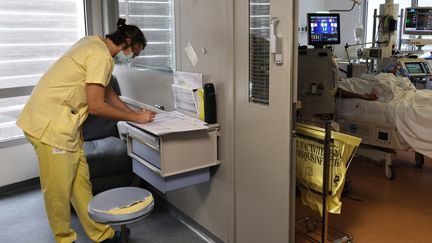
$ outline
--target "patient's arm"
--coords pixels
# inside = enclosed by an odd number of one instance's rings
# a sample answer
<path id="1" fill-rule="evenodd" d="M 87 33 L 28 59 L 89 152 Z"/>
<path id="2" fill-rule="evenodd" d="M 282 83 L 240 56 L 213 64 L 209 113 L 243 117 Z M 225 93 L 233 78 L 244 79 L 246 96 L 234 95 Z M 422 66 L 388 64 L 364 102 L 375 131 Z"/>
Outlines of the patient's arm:
<path id="1" fill-rule="evenodd" d="M 339 88 L 338 89 L 336 95 L 336 97 L 347 98 L 357 98 L 367 100 L 377 100 L 378 98 L 378 97 L 376 92 L 374 88 L 370 93 L 359 94 L 355 93 Z"/>

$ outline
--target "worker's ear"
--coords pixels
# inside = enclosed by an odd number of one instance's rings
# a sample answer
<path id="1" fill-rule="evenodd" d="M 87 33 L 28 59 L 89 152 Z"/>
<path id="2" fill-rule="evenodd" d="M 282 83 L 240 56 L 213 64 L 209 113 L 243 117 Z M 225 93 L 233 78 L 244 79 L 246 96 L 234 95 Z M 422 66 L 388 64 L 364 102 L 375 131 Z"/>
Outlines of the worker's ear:
<path id="1" fill-rule="evenodd" d="M 131 46 L 131 42 L 132 42 L 131 38 L 126 38 L 125 41 L 125 47 L 124 45 L 123 49 L 127 48 Z"/>

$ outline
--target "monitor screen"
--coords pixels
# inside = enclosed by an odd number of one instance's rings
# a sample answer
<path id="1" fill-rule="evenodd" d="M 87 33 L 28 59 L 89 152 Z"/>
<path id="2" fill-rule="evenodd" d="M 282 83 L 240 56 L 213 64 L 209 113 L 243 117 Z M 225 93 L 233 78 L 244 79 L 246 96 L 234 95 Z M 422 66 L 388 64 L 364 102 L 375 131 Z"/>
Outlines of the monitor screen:
<path id="1" fill-rule="evenodd" d="M 314 46 L 320 46 L 336 44 L 340 44 L 340 18 L 339 14 L 332 14 L 328 13 L 324 14 L 320 13 L 310 13 L 307 15 L 308 21 L 308 44 Z"/>
<path id="2" fill-rule="evenodd" d="M 421 35 L 432 35 L 432 7 L 409 7 L 411 8 L 406 8 L 405 12 L 404 21 L 404 34 Z"/>
<path id="3" fill-rule="evenodd" d="M 417 62 L 412 62 L 414 63 L 405 63 L 406 68 L 409 74 L 424 74 L 425 72 L 422 67 L 421 63 Z"/>

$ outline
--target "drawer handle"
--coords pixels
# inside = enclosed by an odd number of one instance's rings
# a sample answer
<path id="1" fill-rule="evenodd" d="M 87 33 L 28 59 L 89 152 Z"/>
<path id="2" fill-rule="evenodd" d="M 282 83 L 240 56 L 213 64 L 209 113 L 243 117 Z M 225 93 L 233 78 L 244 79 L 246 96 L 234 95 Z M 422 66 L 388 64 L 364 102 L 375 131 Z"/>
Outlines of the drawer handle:
<path id="1" fill-rule="evenodd" d="M 145 160 L 141 158 L 133 153 L 130 153 L 129 156 L 141 163 L 148 168 L 154 172 L 162 176 L 162 174 L 161 170 L 157 168 Z"/>
<path id="2" fill-rule="evenodd" d="M 156 151 L 160 151 L 158 150 L 160 149 L 155 146 L 143 140 L 143 139 L 133 135 L 129 133 L 128 132 L 128 137 L 132 138 L 149 147 Z"/>

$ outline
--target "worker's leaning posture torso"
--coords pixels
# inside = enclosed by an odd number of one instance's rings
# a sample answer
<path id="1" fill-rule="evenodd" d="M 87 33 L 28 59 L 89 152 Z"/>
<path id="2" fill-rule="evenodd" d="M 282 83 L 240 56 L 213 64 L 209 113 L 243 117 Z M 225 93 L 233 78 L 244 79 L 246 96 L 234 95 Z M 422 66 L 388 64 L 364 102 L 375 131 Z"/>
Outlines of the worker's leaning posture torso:
<path id="1" fill-rule="evenodd" d="M 80 130 L 82 124 L 88 116 L 88 110 L 86 92 L 86 83 L 96 83 L 105 86 L 108 84 L 114 65 L 112 58 L 103 40 L 97 36 L 89 36 L 81 39 L 66 52 L 42 77 L 35 87 L 29 100 L 23 110 L 17 121 L 18 126 L 31 136 L 38 139 L 47 144 L 60 149 L 68 151 L 77 151 L 82 142 Z"/>

